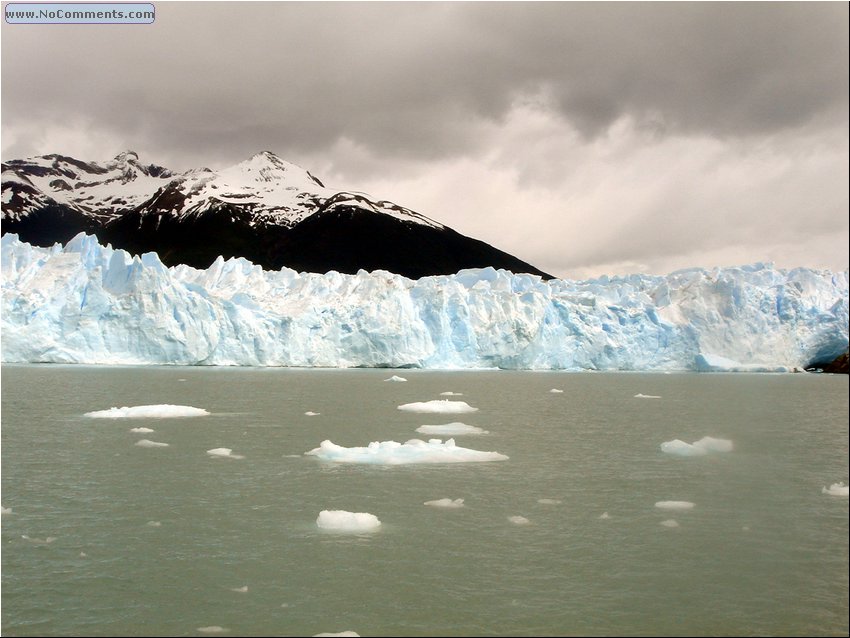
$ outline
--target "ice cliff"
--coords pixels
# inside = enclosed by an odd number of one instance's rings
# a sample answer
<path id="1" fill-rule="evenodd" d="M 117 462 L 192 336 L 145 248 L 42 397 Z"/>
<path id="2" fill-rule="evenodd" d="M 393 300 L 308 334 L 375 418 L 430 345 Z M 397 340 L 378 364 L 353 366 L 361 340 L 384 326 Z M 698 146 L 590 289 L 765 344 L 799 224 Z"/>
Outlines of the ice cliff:
<path id="1" fill-rule="evenodd" d="M 155 253 L 138 256 L 99 245 L 94 237 L 80 234 L 64 247 L 38 248 L 22 242 L 12 233 L 2 237 L 2 361 L 11 362 L 284 366 L 554 369 L 583 370 L 786 370 L 836 358 L 848 346 L 848 274 L 798 268 L 787 272 L 762 263 L 738 268 L 681 270 L 666 276 L 636 275 L 585 281 L 551 280 L 487 268 L 413 280 L 382 271 L 352 275 L 298 273 L 292 270 L 266 271 L 244 259 L 218 259 L 205 271 L 185 266 L 165 267 Z"/>

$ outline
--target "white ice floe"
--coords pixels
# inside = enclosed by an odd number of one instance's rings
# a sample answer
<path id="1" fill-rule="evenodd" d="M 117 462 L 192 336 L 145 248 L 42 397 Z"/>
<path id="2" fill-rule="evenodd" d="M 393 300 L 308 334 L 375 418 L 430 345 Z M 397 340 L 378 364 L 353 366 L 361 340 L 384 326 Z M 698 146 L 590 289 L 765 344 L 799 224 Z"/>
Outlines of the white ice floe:
<path id="1" fill-rule="evenodd" d="M 463 396 L 463 393 L 459 393 L 451 391 L 445 391 L 447 392 L 442 392 L 441 391 L 440 396 Z"/>
<path id="2" fill-rule="evenodd" d="M 149 448 L 168 447 L 169 445 L 168 443 L 158 442 L 146 439 L 140 439 L 142 440 L 136 441 L 135 445 L 140 447 Z"/>
<path id="3" fill-rule="evenodd" d="M 0 506 L 0 514 L 4 515 L 11 514 L 13 513 L 12 508 L 8 508 Z"/>
<path id="4" fill-rule="evenodd" d="M 529 519 L 518 515 L 508 517 L 508 520 L 512 523 L 518 525 L 526 525 L 530 523 Z"/>
<path id="5" fill-rule="evenodd" d="M 132 428 L 128 431 L 135 433 L 151 433 L 155 431 L 155 430 L 150 428 L 144 427 L 135 427 L 137 428 Z"/>
<path id="6" fill-rule="evenodd" d="M 537 500 L 538 504 L 549 505 L 557 505 L 562 503 L 562 501 L 557 499 L 544 498 L 538 499 Z"/>
<path id="7" fill-rule="evenodd" d="M 555 388 L 551 388 L 549 392 L 555 394 L 563 393 L 563 390 Z"/>
<path id="8" fill-rule="evenodd" d="M 702 456 L 712 452 L 728 452 L 733 450 L 734 446 L 732 440 L 714 438 L 706 436 L 692 444 L 687 443 L 678 439 L 662 443 L 660 447 L 661 451 L 668 454 L 683 456 Z"/>
<path id="9" fill-rule="evenodd" d="M 151 520 L 146 523 L 147 526 L 154 527 L 161 527 L 162 523 L 158 521 Z"/>
<path id="10" fill-rule="evenodd" d="M 462 498 L 455 499 L 445 498 L 424 502 L 424 505 L 434 507 L 441 508 L 454 509 L 464 507 L 464 499 Z"/>
<path id="11" fill-rule="evenodd" d="M 695 506 L 694 502 L 682 501 L 660 501 L 655 503 L 655 507 L 659 509 L 666 510 L 689 510 L 694 508 Z"/>
<path id="12" fill-rule="evenodd" d="M 424 434 L 435 435 L 450 436 L 465 435 L 486 434 L 489 432 L 478 427 L 458 422 L 454 422 L 449 424 L 439 425 L 423 425 L 417 428 L 416 432 Z"/>
<path id="13" fill-rule="evenodd" d="M 205 416 L 211 414 L 206 410 L 190 406 L 163 404 L 147 405 L 128 407 L 114 407 L 104 410 L 89 412 L 83 415 L 92 418 L 176 418 Z"/>
<path id="14" fill-rule="evenodd" d="M 395 441 L 372 442 L 366 447 L 354 447 L 348 448 L 334 444 L 329 440 L 323 441 L 319 447 L 305 453 L 323 460 L 344 463 L 376 464 L 385 465 L 478 462 L 499 461 L 506 460 L 510 457 L 491 451 L 480 451 L 456 446 L 454 439 L 449 439 L 443 442 L 439 439 L 431 439 L 427 442 L 417 439 L 412 439 L 403 444 Z"/>
<path id="15" fill-rule="evenodd" d="M 245 585 L 237 588 L 231 588 L 231 591 L 238 593 L 247 593 L 248 591 L 248 587 L 249 586 Z"/>
<path id="16" fill-rule="evenodd" d="M 384 380 L 386 382 L 407 382 L 407 379 L 396 375 L 391 376 L 391 377 Z"/>
<path id="17" fill-rule="evenodd" d="M 352 638 L 359 638 L 359 634 L 350 630 L 336 633 L 323 633 L 315 634 L 314 637 L 329 637 Z"/>
<path id="18" fill-rule="evenodd" d="M 58 538 L 49 536 L 43 539 L 39 538 L 32 538 L 27 535 L 22 535 L 21 538 L 33 544 L 38 545 L 46 545 L 54 542 Z"/>
<path id="19" fill-rule="evenodd" d="M 320 415 L 320 413 L 311 411 L 304 412 L 305 416 L 316 416 Z"/>
<path id="20" fill-rule="evenodd" d="M 316 521 L 317 526 L 324 530 L 339 532 L 365 532 L 376 531 L 381 525 L 380 520 L 373 514 L 361 512 L 358 513 L 341 510 L 322 510 Z"/>
<path id="21" fill-rule="evenodd" d="M 822 493 L 827 494 L 833 496 L 840 496 L 847 497 L 850 493 L 850 486 L 846 485 L 842 482 L 838 482 L 840 483 L 835 483 L 829 486 L 829 488 L 825 487 L 822 488 Z"/>
<path id="22" fill-rule="evenodd" d="M 199 632 L 208 634 L 221 633 L 229 632 L 230 630 L 221 626 L 206 626 L 204 627 L 198 627 L 197 630 Z"/>
<path id="23" fill-rule="evenodd" d="M 424 402 L 417 402 L 405 404 L 398 406 L 398 410 L 423 413 L 466 413 L 478 411 L 478 408 L 473 407 L 462 401 L 435 400 Z"/>
<path id="24" fill-rule="evenodd" d="M 653 399 L 660 399 L 661 397 L 662 396 L 654 395 L 646 395 L 639 393 L 635 395 L 634 394 L 634 398 Z"/>
<path id="25" fill-rule="evenodd" d="M 611 517 L 607 511 L 602 513 L 598 518 L 602 520 L 607 520 L 611 518 Z"/>
<path id="26" fill-rule="evenodd" d="M 245 457 L 241 455 L 234 455 L 231 448 L 215 448 L 206 451 L 207 455 L 217 458 L 245 459 Z"/>
<path id="27" fill-rule="evenodd" d="M 668 519 L 663 521 L 662 522 L 661 520 L 660 525 L 670 528 L 675 528 L 679 527 L 679 523 L 676 520 L 672 519 Z"/>

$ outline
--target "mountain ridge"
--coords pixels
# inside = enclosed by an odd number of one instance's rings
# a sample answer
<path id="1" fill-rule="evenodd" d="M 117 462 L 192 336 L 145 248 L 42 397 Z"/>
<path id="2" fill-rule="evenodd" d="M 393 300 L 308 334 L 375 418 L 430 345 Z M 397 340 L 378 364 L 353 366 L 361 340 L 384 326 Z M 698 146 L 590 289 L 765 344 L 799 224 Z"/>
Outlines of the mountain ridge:
<path id="1" fill-rule="evenodd" d="M 288 267 L 312 272 L 374 270 L 386 270 L 412 278 L 453 273 L 466 268 L 489 267 L 553 278 L 532 265 L 479 240 L 465 236 L 440 223 L 403 206 L 354 191 L 330 188 L 308 171 L 266 150 L 223 170 L 200 168 L 179 173 L 158 165 L 142 163 L 137 152 L 127 150 L 106 162 L 87 162 L 56 153 L 3 163 L 3 233 L 17 233 L 23 241 L 42 246 L 66 242 L 80 232 L 96 235 L 100 241 L 133 252 L 157 252 L 166 265 L 184 264 L 206 269 L 217 257 L 244 257 L 269 269 Z"/>

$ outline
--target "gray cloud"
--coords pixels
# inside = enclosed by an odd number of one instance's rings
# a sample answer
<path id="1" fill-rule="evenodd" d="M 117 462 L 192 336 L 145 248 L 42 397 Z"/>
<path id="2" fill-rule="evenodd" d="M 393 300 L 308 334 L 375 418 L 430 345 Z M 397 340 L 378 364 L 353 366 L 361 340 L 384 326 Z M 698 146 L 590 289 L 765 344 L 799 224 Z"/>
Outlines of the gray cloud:
<path id="1" fill-rule="evenodd" d="M 101 160 L 129 146 L 150 161 L 178 169 L 226 166 L 267 148 L 305 166 L 330 185 L 367 191 L 404 204 L 557 274 L 572 275 L 631 269 L 663 269 L 773 259 L 782 264 L 847 268 L 848 5 L 844 3 L 510 3 L 159 3 L 154 26 L 2 27 L 3 159 L 56 151 Z"/>
<path id="2" fill-rule="evenodd" d="M 463 154 L 479 142 L 478 123 L 502 119 L 516 99 L 533 93 L 545 96 L 553 109 L 587 136 L 597 136 L 619 117 L 628 115 L 666 132 L 696 132 L 735 136 L 767 133 L 799 125 L 824 114 L 844 117 L 848 92 L 848 9 L 846 3 L 623 3 L 175 3 L 163 3 L 153 26 L 40 28 L 3 25 L 3 124 L 54 121 L 81 113 L 101 128 L 151 141 L 170 155 L 230 160 L 263 146 L 294 153 L 327 148 L 343 136 L 390 156 L 433 158 Z"/>

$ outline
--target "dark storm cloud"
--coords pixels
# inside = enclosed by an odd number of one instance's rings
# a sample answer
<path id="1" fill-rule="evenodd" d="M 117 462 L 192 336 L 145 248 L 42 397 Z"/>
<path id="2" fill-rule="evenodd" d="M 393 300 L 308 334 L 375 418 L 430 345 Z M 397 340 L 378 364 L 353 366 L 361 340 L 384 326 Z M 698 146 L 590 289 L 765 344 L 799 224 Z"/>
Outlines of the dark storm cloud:
<path id="1" fill-rule="evenodd" d="M 819 119 L 846 120 L 848 85 L 848 7 L 846 3 L 659 3 L 281 3 L 161 3 L 154 26 L 80 26 L 46 27 L 3 25 L 2 53 L 3 125 L 9 131 L 84 119 L 92 129 L 112 132 L 129 143 L 136 138 L 168 158 L 193 164 L 235 161 L 265 147 L 286 153 L 318 153 L 344 138 L 384 155 L 429 160 L 472 153 L 483 140 L 483 126 L 501 121 L 518 98 L 536 96 L 590 140 L 624 114 L 660 132 L 739 137 L 774 133 Z M 27 140 L 16 140 L 14 147 L 24 152 Z"/>

